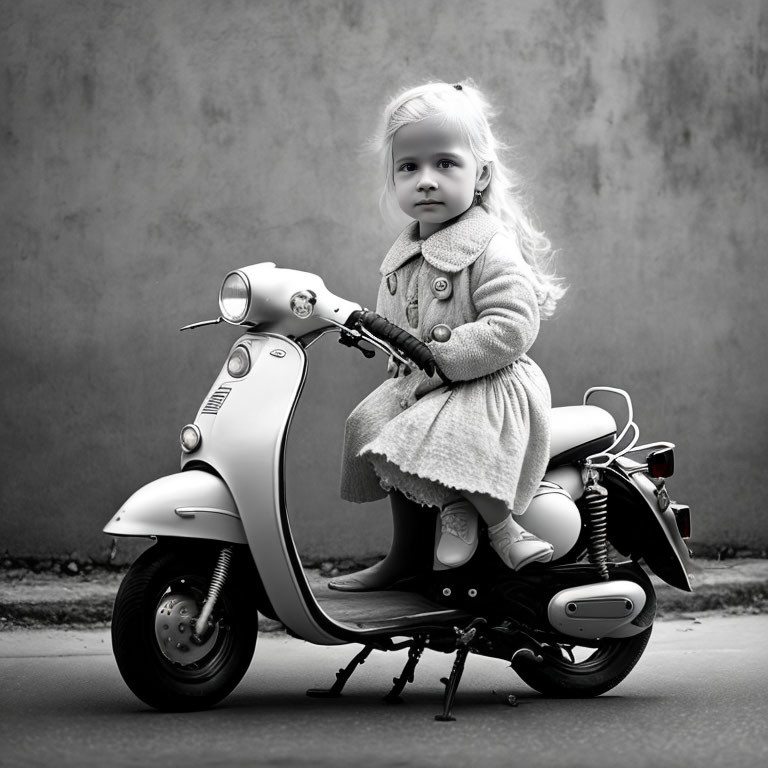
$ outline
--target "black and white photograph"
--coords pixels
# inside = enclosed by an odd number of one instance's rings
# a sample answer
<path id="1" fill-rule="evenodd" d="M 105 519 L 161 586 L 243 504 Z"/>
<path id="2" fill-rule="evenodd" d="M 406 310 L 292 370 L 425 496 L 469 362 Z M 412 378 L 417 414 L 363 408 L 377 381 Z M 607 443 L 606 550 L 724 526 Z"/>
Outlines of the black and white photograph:
<path id="1" fill-rule="evenodd" d="M 535 768 L 753 768 L 768 762 L 768 517 L 762 493 L 768 442 L 768 0 L 0 0 L 0 373 L 3 427 L 0 454 L 0 766 L 420 766 L 477 765 Z"/>

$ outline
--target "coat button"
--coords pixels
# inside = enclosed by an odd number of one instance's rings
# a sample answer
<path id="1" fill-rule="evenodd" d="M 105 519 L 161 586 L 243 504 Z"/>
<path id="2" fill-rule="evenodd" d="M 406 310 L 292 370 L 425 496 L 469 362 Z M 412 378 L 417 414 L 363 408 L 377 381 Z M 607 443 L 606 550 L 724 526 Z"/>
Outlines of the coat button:
<path id="1" fill-rule="evenodd" d="M 391 295 L 395 295 L 397 288 L 397 273 L 392 273 L 387 276 L 386 280 L 388 289 Z"/>
<path id="2" fill-rule="evenodd" d="M 433 296 L 440 300 L 444 300 L 450 297 L 452 293 L 452 284 L 450 278 L 444 275 L 437 275 L 432 281 L 430 286 Z"/>
<path id="3" fill-rule="evenodd" d="M 437 342 L 447 342 L 451 338 L 452 334 L 450 327 L 444 324 L 437 324 L 431 329 L 430 335 L 433 340 Z"/>

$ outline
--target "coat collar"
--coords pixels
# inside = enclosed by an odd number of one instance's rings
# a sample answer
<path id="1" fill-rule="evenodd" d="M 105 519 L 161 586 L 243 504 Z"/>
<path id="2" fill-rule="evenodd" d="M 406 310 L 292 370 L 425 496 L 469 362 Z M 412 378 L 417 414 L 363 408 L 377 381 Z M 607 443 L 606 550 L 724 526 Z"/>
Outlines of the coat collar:
<path id="1" fill-rule="evenodd" d="M 389 275 L 420 252 L 429 264 L 439 270 L 450 273 L 458 272 L 470 265 L 484 252 L 490 240 L 500 229 L 499 223 L 481 207 L 473 206 L 448 226 L 436 232 L 425 240 L 418 239 L 418 222 L 412 222 L 399 236 L 385 257 L 380 268 L 381 275 Z"/>

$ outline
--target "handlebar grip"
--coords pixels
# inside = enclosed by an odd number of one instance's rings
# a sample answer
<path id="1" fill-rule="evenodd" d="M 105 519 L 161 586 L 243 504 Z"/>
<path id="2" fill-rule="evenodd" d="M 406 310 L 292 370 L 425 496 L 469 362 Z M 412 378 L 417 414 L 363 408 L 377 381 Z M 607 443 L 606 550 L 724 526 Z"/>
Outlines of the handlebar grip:
<path id="1" fill-rule="evenodd" d="M 393 324 L 371 310 L 363 310 L 357 318 L 357 322 L 375 336 L 393 346 L 411 360 L 422 370 L 431 376 L 436 372 L 445 380 L 444 376 L 437 366 L 432 352 L 427 345 L 403 329 Z"/>

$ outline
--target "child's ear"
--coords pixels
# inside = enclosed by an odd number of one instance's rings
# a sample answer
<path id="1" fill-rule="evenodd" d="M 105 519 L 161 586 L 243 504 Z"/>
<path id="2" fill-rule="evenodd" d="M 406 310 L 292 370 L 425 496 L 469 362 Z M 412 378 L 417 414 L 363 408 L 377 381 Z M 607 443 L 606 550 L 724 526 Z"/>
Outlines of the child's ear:
<path id="1" fill-rule="evenodd" d="M 487 163 L 480 168 L 475 185 L 478 191 L 484 191 L 491 181 L 492 173 L 491 164 Z"/>

